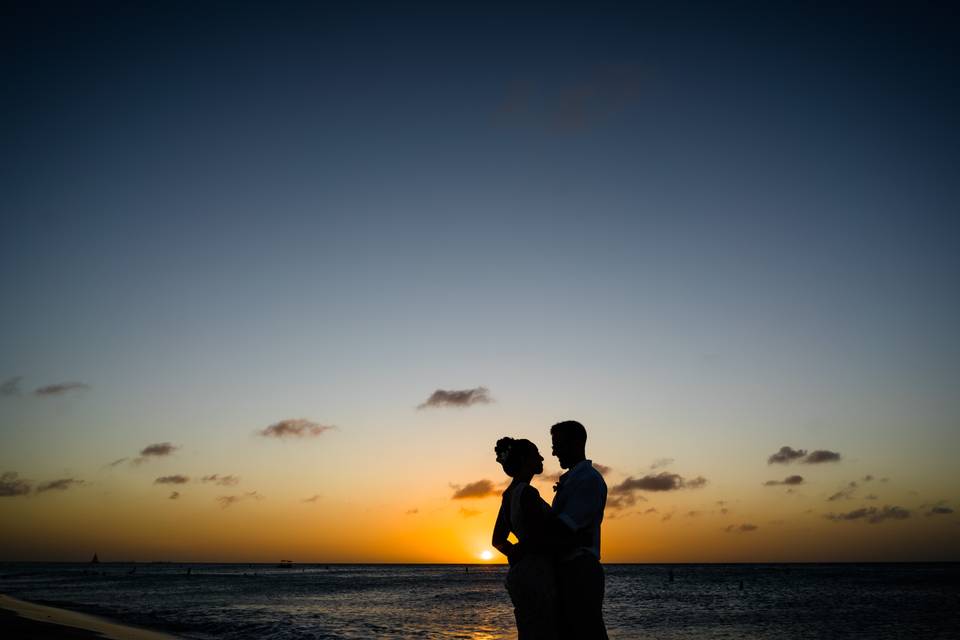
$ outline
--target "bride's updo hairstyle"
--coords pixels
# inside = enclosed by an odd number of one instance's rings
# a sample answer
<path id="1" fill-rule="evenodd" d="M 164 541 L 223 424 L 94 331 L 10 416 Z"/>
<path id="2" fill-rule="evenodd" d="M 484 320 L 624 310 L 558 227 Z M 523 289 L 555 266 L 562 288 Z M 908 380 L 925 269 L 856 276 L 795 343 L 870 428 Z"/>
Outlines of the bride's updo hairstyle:
<path id="1" fill-rule="evenodd" d="M 512 477 L 520 470 L 523 464 L 524 460 L 531 456 L 537 455 L 538 451 L 537 446 L 527 439 L 515 439 L 508 437 L 503 437 L 498 440 L 495 447 L 495 452 L 497 457 L 497 461 L 502 465 L 506 474 Z"/>

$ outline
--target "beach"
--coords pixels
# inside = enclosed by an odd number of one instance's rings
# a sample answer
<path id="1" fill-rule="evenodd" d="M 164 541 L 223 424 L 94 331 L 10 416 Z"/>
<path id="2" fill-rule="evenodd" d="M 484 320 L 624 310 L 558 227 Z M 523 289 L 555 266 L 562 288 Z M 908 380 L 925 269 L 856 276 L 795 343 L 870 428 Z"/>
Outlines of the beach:
<path id="1" fill-rule="evenodd" d="M 33 640 L 138 640 L 176 640 L 175 636 L 121 624 L 104 618 L 24 601 L 0 594 L 0 636 L 7 638 L 29 638 Z"/>

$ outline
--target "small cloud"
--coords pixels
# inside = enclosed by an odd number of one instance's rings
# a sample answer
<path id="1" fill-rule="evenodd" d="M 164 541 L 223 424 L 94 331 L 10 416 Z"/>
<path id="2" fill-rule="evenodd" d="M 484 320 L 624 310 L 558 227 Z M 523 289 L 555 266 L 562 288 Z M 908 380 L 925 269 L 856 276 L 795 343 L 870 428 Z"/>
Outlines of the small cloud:
<path id="1" fill-rule="evenodd" d="M 947 515 L 955 513 L 952 508 L 945 506 L 934 506 L 927 512 L 926 516 L 943 515 Z"/>
<path id="2" fill-rule="evenodd" d="M 259 431 L 258 434 L 264 437 L 284 438 L 291 437 L 299 438 L 308 437 L 316 437 L 329 430 L 336 429 L 331 425 L 325 425 L 317 423 L 304 419 L 286 419 L 273 424 Z"/>
<path id="3" fill-rule="evenodd" d="M 675 460 L 672 458 L 663 457 L 665 458 L 658 458 L 652 462 L 649 468 L 652 470 L 654 470 L 668 466 L 674 462 Z"/>
<path id="4" fill-rule="evenodd" d="M 743 523 L 739 525 L 731 525 L 727 526 L 724 530 L 728 533 L 747 533 L 755 531 L 759 528 L 758 526 L 750 523 Z"/>
<path id="5" fill-rule="evenodd" d="M 472 517 L 478 515 L 482 513 L 482 511 L 461 507 L 459 512 L 463 517 L 467 518 Z"/>
<path id="6" fill-rule="evenodd" d="M 77 382 L 66 382 L 64 383 L 52 384 L 35 389 L 32 393 L 37 396 L 48 397 L 63 395 L 72 391 L 82 391 L 87 390 L 91 387 L 85 383 Z"/>
<path id="7" fill-rule="evenodd" d="M 634 491 L 650 491 L 654 492 L 678 490 L 684 488 L 699 489 L 707 484 L 707 480 L 701 476 L 688 480 L 677 474 L 666 472 L 662 472 L 655 475 L 651 474 L 638 478 L 631 476 L 611 489 L 611 493 L 628 493 Z"/>
<path id="8" fill-rule="evenodd" d="M 415 515 L 419 513 L 419 509 L 417 508 L 413 508 L 405 511 L 405 515 Z"/>
<path id="9" fill-rule="evenodd" d="M 258 501 L 264 499 L 264 497 L 255 491 L 253 491 L 238 495 L 221 496 L 215 499 L 221 504 L 221 508 L 225 509 L 239 502 L 247 500 L 253 500 Z"/>
<path id="10" fill-rule="evenodd" d="M 213 483 L 219 486 L 234 486 L 238 484 L 240 480 L 239 476 L 227 475 L 211 474 L 213 475 L 202 476 L 201 482 L 206 483 Z"/>
<path id="11" fill-rule="evenodd" d="M 690 518 L 694 518 L 700 516 L 704 512 L 696 510 L 692 510 L 685 513 L 686 517 Z"/>
<path id="12" fill-rule="evenodd" d="M 661 518 L 661 522 L 665 522 L 671 520 L 673 516 L 673 512 L 672 512 L 664 514 Z"/>
<path id="13" fill-rule="evenodd" d="M 438 389 L 432 393 L 428 399 L 416 408 L 420 409 L 446 407 L 467 407 L 476 404 L 487 404 L 492 402 L 492 398 L 489 395 L 489 390 L 485 387 L 481 386 L 475 388 L 463 390 L 446 390 Z"/>
<path id="14" fill-rule="evenodd" d="M 450 485 L 455 491 L 451 499 L 457 500 L 462 499 L 476 499 L 494 496 L 498 494 L 494 485 L 490 480 L 484 479 L 462 486 L 458 485 Z"/>
<path id="15" fill-rule="evenodd" d="M 172 475 L 159 477 L 155 479 L 154 484 L 183 484 L 188 483 L 190 479 L 188 476 L 178 474 L 176 475 Z"/>
<path id="16" fill-rule="evenodd" d="M 763 486 L 779 486 L 784 485 L 791 486 L 800 485 L 804 483 L 803 477 L 799 475 L 793 475 L 786 477 L 783 481 L 774 480 L 766 481 Z"/>
<path id="17" fill-rule="evenodd" d="M 911 515 L 909 511 L 897 506 L 884 506 L 881 510 L 874 507 L 856 509 L 849 512 L 837 514 L 829 513 L 824 515 L 825 518 L 836 522 L 845 521 L 851 521 L 865 519 L 872 524 L 877 524 L 889 519 L 894 519 L 898 520 L 907 518 Z"/>
<path id="18" fill-rule="evenodd" d="M 119 465 L 128 460 L 128 457 L 122 457 L 104 465 L 104 468 L 113 468 Z"/>
<path id="19" fill-rule="evenodd" d="M 181 495 L 180 492 L 176 491 L 172 491 L 170 495 L 168 497 L 169 500 L 175 500 L 179 499 Z"/>
<path id="20" fill-rule="evenodd" d="M 855 481 L 851 481 L 848 485 L 827 498 L 827 501 L 835 501 L 852 499 L 858 486 Z"/>
<path id="21" fill-rule="evenodd" d="M 870 474 L 868 474 L 862 478 L 863 483 L 864 482 L 869 482 L 873 480 L 874 480 L 874 476 Z"/>
<path id="22" fill-rule="evenodd" d="M 612 471 L 611 467 L 604 465 L 599 463 L 593 462 L 592 465 L 602 476 L 606 476 Z"/>
<path id="23" fill-rule="evenodd" d="M 153 458 L 164 457 L 171 455 L 181 447 L 165 442 L 148 445 L 140 451 L 140 455 L 132 460 L 130 464 L 139 465 Z"/>
<path id="24" fill-rule="evenodd" d="M 5 472 L 0 475 L 0 497 L 13 497 L 30 494 L 32 487 L 28 481 L 20 479 L 18 472 Z"/>
<path id="25" fill-rule="evenodd" d="M 815 450 L 805 457 L 802 462 L 805 464 L 816 464 L 830 462 L 835 462 L 840 460 L 841 456 L 839 453 L 827 450 Z"/>
<path id="26" fill-rule="evenodd" d="M 643 502 L 648 501 L 643 496 L 635 495 L 632 493 L 624 493 L 620 494 L 612 494 L 608 496 L 605 506 L 605 508 L 613 511 L 628 508 L 634 506 L 638 501 Z"/>
<path id="27" fill-rule="evenodd" d="M 46 482 L 38 485 L 36 491 L 39 493 L 50 491 L 65 491 L 73 486 L 77 486 L 85 484 L 83 480 L 71 478 L 62 478 Z"/>
<path id="28" fill-rule="evenodd" d="M 16 397 L 21 395 L 21 391 L 19 387 L 19 384 L 22 379 L 21 375 L 7 379 L 0 383 L 0 397 Z"/>
<path id="29" fill-rule="evenodd" d="M 779 451 L 773 454 L 768 457 L 768 464 L 785 464 L 807 455 L 807 450 L 796 450 L 788 446 L 782 446 Z"/>
<path id="30" fill-rule="evenodd" d="M 653 507 L 650 507 L 643 512 L 645 516 L 645 514 L 652 514 L 659 513 L 657 509 Z"/>
<path id="31" fill-rule="evenodd" d="M 315 494 L 312 496 L 301 500 L 302 503 L 314 503 L 318 502 L 321 498 L 321 494 Z"/>

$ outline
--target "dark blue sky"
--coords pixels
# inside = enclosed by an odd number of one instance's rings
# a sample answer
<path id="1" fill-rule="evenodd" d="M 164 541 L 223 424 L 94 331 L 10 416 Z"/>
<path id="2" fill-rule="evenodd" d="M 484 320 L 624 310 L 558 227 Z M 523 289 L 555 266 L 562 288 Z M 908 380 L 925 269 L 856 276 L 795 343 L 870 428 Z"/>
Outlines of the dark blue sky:
<path id="1" fill-rule="evenodd" d="M 943 443 L 959 412 L 949 392 L 960 380 L 960 235 L 957 223 L 960 95 L 957 24 L 947 4 L 901 3 L 636 3 L 528 8 L 486 3 L 457 7 L 357 5 L 342 11 L 301 3 L 162 4 L 161 8 L 99 3 L 69 4 L 7 3 L 2 21 L 2 191 L 0 376 L 81 380 L 119 394 L 148 394 L 161 379 L 199 388 L 216 379 L 226 399 L 250 389 L 323 388 L 334 376 L 363 407 L 365 387 L 403 379 L 422 387 L 507 383 L 532 403 L 549 400 L 552 389 L 578 389 L 569 409 L 597 401 L 604 419 L 628 423 L 635 406 L 617 401 L 616 389 L 647 388 L 653 415 L 667 415 L 691 395 L 706 394 L 715 407 L 758 393 L 757 424 L 777 413 L 785 431 L 800 423 L 865 424 L 888 409 L 883 403 L 851 406 L 836 398 L 901 391 L 924 413 L 915 420 Z"/>

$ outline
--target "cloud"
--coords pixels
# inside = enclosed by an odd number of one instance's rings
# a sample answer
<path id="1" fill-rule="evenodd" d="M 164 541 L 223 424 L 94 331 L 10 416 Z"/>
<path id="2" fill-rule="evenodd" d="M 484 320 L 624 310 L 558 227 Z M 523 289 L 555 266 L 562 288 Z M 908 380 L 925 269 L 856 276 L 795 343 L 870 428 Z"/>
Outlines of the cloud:
<path id="1" fill-rule="evenodd" d="M 656 459 L 652 462 L 649 468 L 652 470 L 654 470 L 668 466 L 674 462 L 675 460 L 672 458 L 665 457 Z"/>
<path id="2" fill-rule="evenodd" d="M 852 499 L 858 486 L 855 481 L 851 481 L 848 485 L 827 498 L 827 501 L 835 501 Z"/>
<path id="3" fill-rule="evenodd" d="M 315 503 L 319 501 L 322 497 L 321 494 L 315 494 L 310 497 L 301 500 L 302 503 Z"/>
<path id="4" fill-rule="evenodd" d="M 615 485 L 610 492 L 615 494 L 628 493 L 635 491 L 649 491 L 653 492 L 677 490 L 685 488 L 701 488 L 707 484 L 707 480 L 701 476 L 688 480 L 677 474 L 666 472 L 662 472 L 656 475 L 650 474 L 639 478 L 629 477 L 619 484 Z"/>
<path id="5" fill-rule="evenodd" d="M 826 450 L 815 450 L 805 457 L 802 461 L 805 464 L 815 464 L 838 461 L 841 459 L 841 455 L 837 452 Z"/>
<path id="6" fill-rule="evenodd" d="M 72 391 L 80 391 L 87 390 L 91 387 L 85 383 L 77 382 L 66 382 L 64 383 L 52 384 L 35 389 L 32 393 L 38 396 L 47 397 L 63 395 Z"/>
<path id="7" fill-rule="evenodd" d="M 21 391 L 19 387 L 19 384 L 22 379 L 22 376 L 16 376 L 7 379 L 0 383 L 0 397 L 16 397 L 21 395 Z"/>
<path id="8" fill-rule="evenodd" d="M 729 525 L 723 530 L 729 533 L 747 533 L 755 531 L 760 527 L 751 523 L 743 523 L 739 525 Z"/>
<path id="9" fill-rule="evenodd" d="M 253 500 L 258 501 L 266 498 L 254 491 L 253 491 L 238 495 L 234 495 L 220 496 L 215 499 L 221 504 L 221 508 L 225 509 L 239 502 L 247 500 Z"/>
<path id="10" fill-rule="evenodd" d="M 806 450 L 795 450 L 788 446 L 782 446 L 779 451 L 773 454 L 768 457 L 768 464 L 786 464 L 803 457 L 808 454 Z"/>
<path id="11" fill-rule="evenodd" d="M 66 478 L 62 478 L 46 482 L 38 485 L 36 491 L 39 493 L 45 492 L 53 490 L 58 491 L 64 491 L 73 486 L 78 486 L 86 483 L 82 480 L 70 477 Z"/>
<path id="12" fill-rule="evenodd" d="M 486 479 L 482 479 L 465 485 L 450 485 L 455 491 L 451 499 L 457 500 L 460 499 L 476 499 L 499 495 L 492 481 Z"/>
<path id="13" fill-rule="evenodd" d="M 317 423 L 304 419 L 286 419 L 270 425 L 262 430 L 258 431 L 258 434 L 264 437 L 284 438 L 291 437 L 299 438 L 308 437 L 316 437 L 329 430 L 336 429 L 331 425 L 325 425 Z"/>
<path id="14" fill-rule="evenodd" d="M 576 78 L 559 85 L 546 83 L 535 77 L 528 79 L 519 78 L 511 82 L 493 114 L 493 122 L 501 126 L 520 127 L 534 131 L 544 131 L 557 135 L 567 135 L 587 132 L 610 121 L 639 103 L 643 76 L 641 68 L 634 64 L 600 65 L 578 73 Z"/>
<path id="15" fill-rule="evenodd" d="M 691 518 L 698 517 L 702 515 L 704 513 L 701 511 L 696 510 L 692 510 L 685 513 L 686 517 Z"/>
<path id="16" fill-rule="evenodd" d="M 172 475 L 159 477 L 155 479 L 154 484 L 184 484 L 189 482 L 190 478 L 186 476 L 178 474 L 176 475 Z"/>
<path id="17" fill-rule="evenodd" d="M 644 514 L 657 513 L 658 513 L 658 510 L 656 508 L 652 507 L 647 509 L 644 512 Z"/>
<path id="18" fill-rule="evenodd" d="M 628 508 L 635 505 L 638 501 L 643 502 L 648 501 L 645 497 L 637 495 L 633 493 L 623 493 L 619 494 L 609 494 L 604 508 L 611 510 L 618 510 Z"/>
<path id="19" fill-rule="evenodd" d="M 219 486 L 234 486 L 238 484 L 240 480 L 239 476 L 229 475 L 225 475 L 214 474 L 201 477 L 201 482 L 206 483 L 213 483 Z"/>
<path id="20" fill-rule="evenodd" d="M 599 463 L 593 462 L 592 465 L 602 476 L 607 476 L 612 470 L 612 468 L 608 466 Z"/>
<path id="21" fill-rule="evenodd" d="M 870 474 L 868 474 L 862 478 L 863 483 L 864 482 L 869 482 L 873 480 L 874 480 L 874 476 Z"/>
<path id="22" fill-rule="evenodd" d="M 428 399 L 416 408 L 420 409 L 446 407 L 467 407 L 476 404 L 487 404 L 493 401 L 489 394 L 489 390 L 485 387 L 481 386 L 475 388 L 463 390 L 446 390 L 438 389 L 432 393 Z"/>
<path id="23" fill-rule="evenodd" d="M 18 472 L 5 472 L 0 475 L 0 497 L 11 497 L 25 495 L 30 493 L 32 486 L 28 481 L 20 479 Z"/>
<path id="24" fill-rule="evenodd" d="M 952 508 L 945 506 L 934 506 L 925 514 L 928 516 L 942 515 L 946 515 L 953 514 L 954 510 Z"/>
<path id="25" fill-rule="evenodd" d="M 113 468 L 128 460 L 128 457 L 122 457 L 104 465 L 104 468 Z"/>
<path id="26" fill-rule="evenodd" d="M 176 491 L 172 491 L 170 495 L 168 497 L 169 500 L 175 500 L 179 499 L 181 495 L 180 492 Z"/>
<path id="27" fill-rule="evenodd" d="M 140 455 L 132 460 L 130 464 L 139 465 L 152 458 L 165 457 L 172 454 L 181 447 L 167 442 L 162 442 L 149 445 L 145 447 L 140 451 Z"/>
<path id="28" fill-rule="evenodd" d="M 829 513 L 824 515 L 825 518 L 836 522 L 845 521 L 851 521 L 865 519 L 872 524 L 877 524 L 890 519 L 899 520 L 909 518 L 911 512 L 898 506 L 884 506 L 881 510 L 874 507 L 856 509 L 849 512 L 837 514 Z"/>
<path id="29" fill-rule="evenodd" d="M 482 513 L 482 511 L 461 507 L 459 512 L 463 517 L 467 518 L 472 517 L 478 515 Z"/>
<path id="30" fill-rule="evenodd" d="M 419 509 L 417 508 L 413 508 L 405 511 L 405 515 L 415 515 L 419 513 Z"/>
<path id="31" fill-rule="evenodd" d="M 803 477 L 799 475 L 793 475 L 786 477 L 783 481 L 773 480 L 765 481 L 764 486 L 777 486 L 784 485 L 791 486 L 800 485 L 804 483 Z"/>

